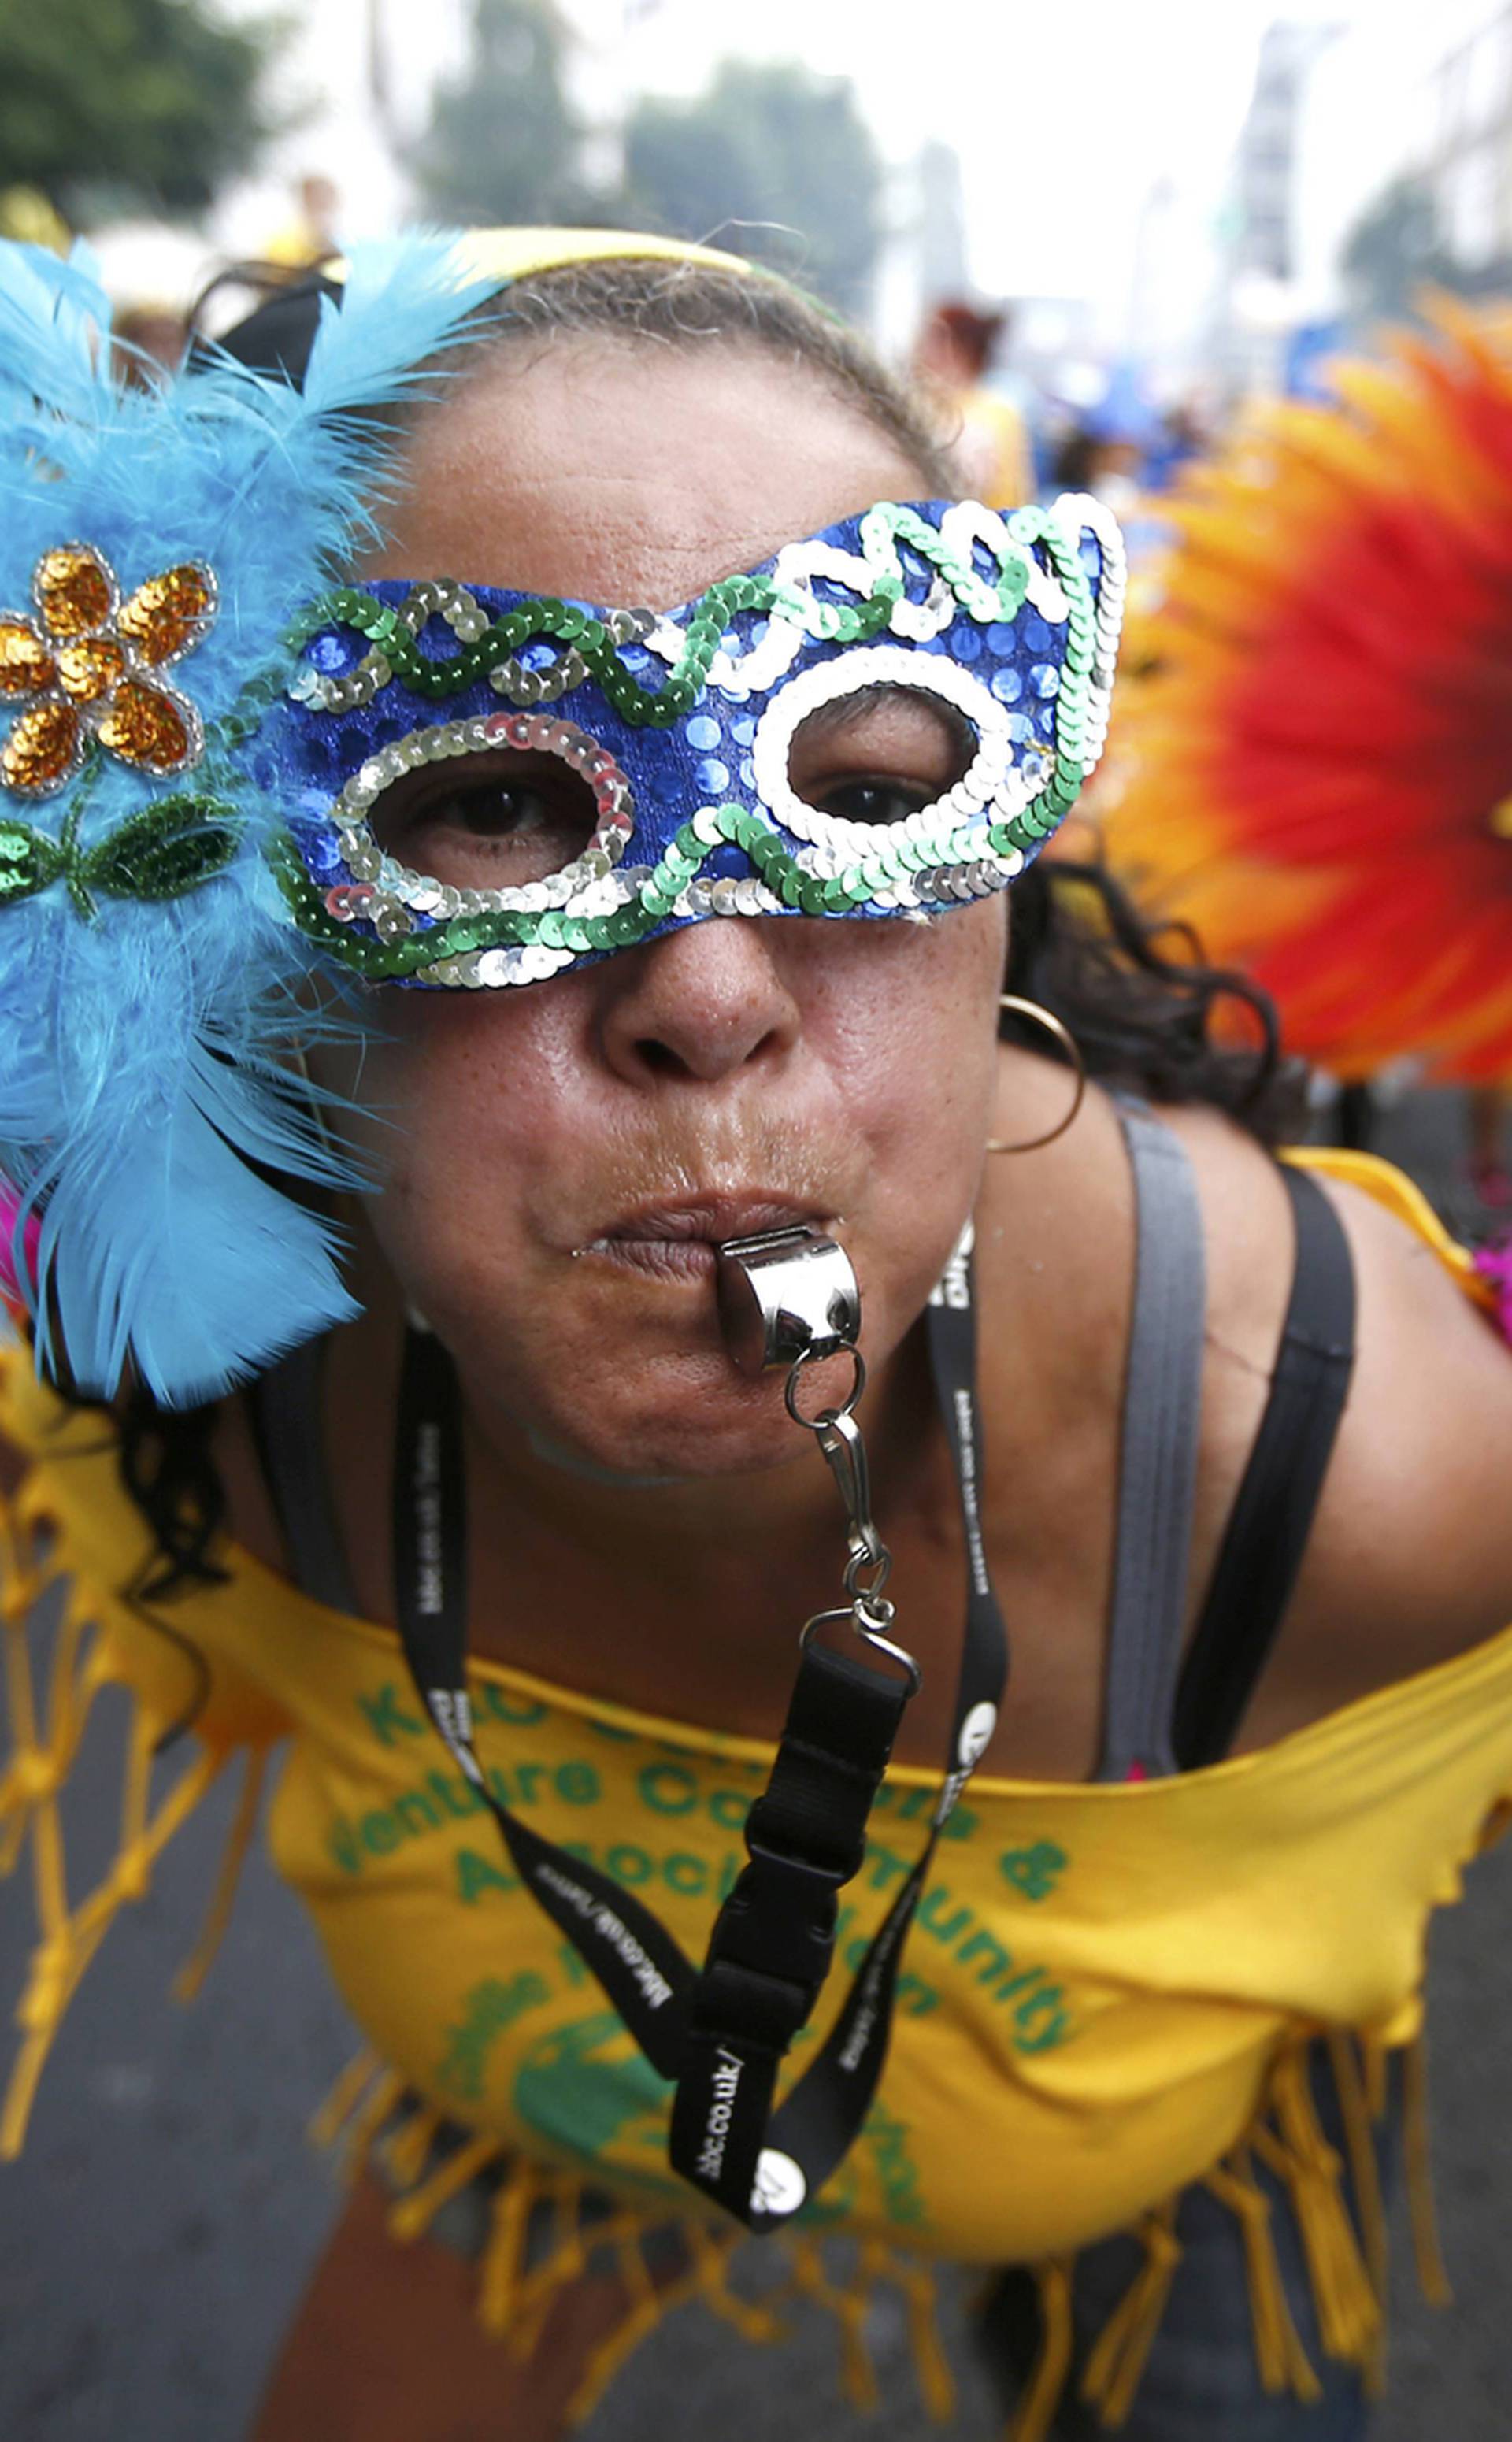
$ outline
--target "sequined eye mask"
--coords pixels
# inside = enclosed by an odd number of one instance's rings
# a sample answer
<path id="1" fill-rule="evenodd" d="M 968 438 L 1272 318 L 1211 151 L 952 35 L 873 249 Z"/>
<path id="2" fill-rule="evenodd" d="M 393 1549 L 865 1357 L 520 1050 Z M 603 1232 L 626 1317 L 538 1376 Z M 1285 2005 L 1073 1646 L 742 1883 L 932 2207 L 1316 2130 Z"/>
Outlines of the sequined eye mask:
<path id="1" fill-rule="evenodd" d="M 916 916 L 976 900 L 1008 884 L 1061 820 L 1102 748 L 1121 606 L 1122 559 L 1116 530 L 1094 501 L 1074 497 L 1003 517 L 974 503 L 880 504 L 661 615 L 434 580 L 344 586 L 312 608 L 285 716 L 267 729 L 263 779 L 285 807 L 289 837 L 275 862 L 295 922 L 320 948 L 369 979 L 471 989 L 529 983 L 712 915 Z M 793 784 L 792 749 L 810 717 L 878 689 L 917 697 L 972 740 L 965 762 L 928 801 L 899 813 L 900 792 L 872 791 L 893 818 L 863 821 L 807 800 Z"/>

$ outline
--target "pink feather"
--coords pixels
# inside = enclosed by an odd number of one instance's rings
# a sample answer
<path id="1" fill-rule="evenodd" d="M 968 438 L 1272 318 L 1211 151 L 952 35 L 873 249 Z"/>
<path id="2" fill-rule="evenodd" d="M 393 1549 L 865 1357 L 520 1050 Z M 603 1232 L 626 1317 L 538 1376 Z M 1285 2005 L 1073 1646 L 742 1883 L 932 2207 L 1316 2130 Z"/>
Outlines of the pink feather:
<path id="1" fill-rule="evenodd" d="M 22 1237 L 23 1260 L 27 1278 L 25 1283 L 17 1275 L 14 1251 L 15 1227 L 22 1198 L 9 1182 L 0 1179 L 0 1299 L 25 1313 L 29 1313 L 33 1303 L 41 1226 L 35 1211 L 27 1215 Z"/>
<path id="2" fill-rule="evenodd" d="M 1512 1232 L 1498 1241 L 1477 1250 L 1474 1259 L 1476 1269 L 1483 1279 L 1489 1283 L 1496 1295 L 1495 1318 L 1503 1336 L 1512 1343 Z"/>

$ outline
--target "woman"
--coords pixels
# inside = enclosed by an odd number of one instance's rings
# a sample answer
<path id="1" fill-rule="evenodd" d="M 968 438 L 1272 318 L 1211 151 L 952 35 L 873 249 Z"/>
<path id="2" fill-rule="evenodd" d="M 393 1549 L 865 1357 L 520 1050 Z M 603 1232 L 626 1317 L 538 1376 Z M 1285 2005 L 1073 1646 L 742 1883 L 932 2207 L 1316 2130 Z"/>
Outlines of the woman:
<path id="1" fill-rule="evenodd" d="M 1111 598 L 1112 542 L 1031 515 L 1017 531 L 864 516 L 949 488 L 923 432 L 859 349 L 763 276 L 636 239 L 556 240 L 498 255 L 405 360 L 441 356 L 432 396 L 402 412 L 382 538 L 302 620 L 292 692 L 217 769 L 282 793 L 274 857 L 320 973 L 429 965 L 434 990 L 373 990 L 359 1049 L 310 1040 L 312 1085 L 383 1183 L 346 1215 L 356 1315 L 241 1402 L 127 1412 L 120 1458 L 10 1365 L 6 1428 L 32 1461 L 17 1513 L 90 1588 L 149 1739 L 192 1708 L 206 1761 L 289 1738 L 272 1835 L 383 2066 L 342 2099 L 398 2198 L 392 2250 L 379 2186 L 359 2188 L 265 2401 L 259 2434 L 556 2432 L 669 2298 L 696 2292 L 749 2329 L 762 2317 L 729 2287 L 708 2143 L 736 2124 L 751 2048 L 682 2173 L 655 2028 L 658 1926 L 697 1958 L 745 1866 L 739 1827 L 767 1782 L 804 1619 L 832 1602 L 871 1692 L 902 1685 L 843 1624 L 904 1646 L 920 1668 L 811 2030 L 791 2028 L 800 2076 L 879 1998 L 875 1943 L 935 1821 L 940 1844 L 898 1976 L 886 2073 L 805 2200 L 810 2229 L 850 2228 L 917 2305 L 922 2258 L 1033 2266 L 1046 2323 L 1037 2359 L 1011 2285 L 993 2322 L 1020 2381 L 1019 2433 L 1079 2433 L 1093 2415 L 1142 2435 L 1355 2435 L 1380 2324 L 1368 2089 L 1414 2032 L 1425 1919 L 1512 1777 L 1503 1692 L 1512 1559 L 1498 1501 L 1512 1377 L 1455 1258 L 1403 1182 L 1358 1160 L 1300 1187 L 1223 1108 L 1242 1088 L 1201 1035 L 1211 983 L 1075 937 L 1004 822 L 976 813 L 976 865 L 882 866 L 836 822 L 915 842 L 1000 735 L 996 807 L 1046 823 L 1073 757 L 1076 653 Z M 862 1286 L 870 1513 L 845 1432 L 828 1428 L 852 1535 L 773 1373 L 738 1372 L 714 1288 L 720 1245 L 782 1229 L 841 1240 Z M 53 1161 L 27 1281 L 38 1340 L 94 1388 L 120 1347 L 164 1391 L 279 1334 L 227 1280 L 178 1279 L 207 1346 L 174 1353 L 142 1265 L 89 1303 L 82 1187 Z M 781 863 L 761 825 L 700 832 L 682 867 L 623 866 L 619 941 L 536 900 L 609 824 L 657 840 L 728 791 L 860 861 Z M 108 842 L 75 827 L 47 867 L 40 816 L 15 852 L 71 959 L 99 956 Z M 122 1860 L 94 1916 L 58 1917 L 31 2000 L 29 2076 L 87 1946 L 161 1838 L 137 1790 Z M 1072 1010 L 1101 1075 L 1160 1099 L 1159 1117 L 1076 1085 L 1071 1068 L 997 1032 L 1004 975 Z M 193 855 L 197 900 L 154 865 L 183 927 L 244 871 L 204 807 L 156 818 L 153 855 Z M 628 721 L 694 640 L 706 679 L 626 781 Z M 64 1702 L 49 1743 L 23 1730 L 19 1788 L 46 1837 L 74 1728 Z M 316 309 L 286 298 L 235 345 L 299 376 Z M 312 413 L 403 391 L 354 351 L 344 390 L 319 340 L 305 380 Z M 573 1921 L 611 1886 L 645 2008 Z M 804 2193 L 805 2130 L 738 2217 L 778 2219 Z M 425 1637 L 465 1625 L 479 1771 L 457 1691 Z M 455 2250 L 479 2256 L 482 2314 L 512 2355 L 465 2341 Z M 846 1406 L 853 1364 L 839 1352 L 794 1393 L 800 1414 Z M 1349 2124 L 1356 2236 L 1309 2074 Z M 212 1066 L 218 1141 L 271 1150 Z M 283 1251 L 246 1227 L 236 1251 L 294 1304 Z M 993 1586 L 1013 1628 L 1012 1688 L 993 1702 Z M 760 741 L 786 686 L 804 689 L 775 774 Z M 279 1167 L 337 1168 L 285 1113 Z M 805 538 L 764 592 L 708 594 Z M 979 1461 L 958 1321 L 978 1314 Z M 692 611 L 562 625 L 564 603 Z M 837 2295 L 810 2234 L 792 2242 L 798 2282 Z M 1028 674 L 1048 720 L 993 728 Z M 10 1122 L 11 1174 L 35 1181 L 45 1157 Z M 817 615 L 861 602 L 885 647 Z M 324 1248 L 301 1241 L 307 1332 Z M 468 685 L 419 665 L 457 649 Z"/>

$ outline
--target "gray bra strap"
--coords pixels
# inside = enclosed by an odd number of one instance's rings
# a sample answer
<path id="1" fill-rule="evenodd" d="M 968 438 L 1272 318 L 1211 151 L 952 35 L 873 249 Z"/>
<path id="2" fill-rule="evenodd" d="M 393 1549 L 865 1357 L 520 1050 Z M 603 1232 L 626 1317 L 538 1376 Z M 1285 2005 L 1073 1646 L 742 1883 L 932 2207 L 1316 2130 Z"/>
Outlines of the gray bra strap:
<path id="1" fill-rule="evenodd" d="M 1101 1779 L 1124 1781 L 1135 1767 L 1154 1776 L 1174 1772 L 1171 1720 L 1183 1630 L 1197 1455 L 1206 1300 L 1203 1230 L 1191 1164 L 1177 1137 L 1139 1103 L 1120 1100 L 1119 1109 L 1136 1193 L 1137 1255 L 1125 1391 Z"/>
<path id="2" fill-rule="evenodd" d="M 347 1559 L 330 1499 L 320 1427 L 320 1378 L 325 1342 L 319 1338 L 301 1345 L 257 1380 L 252 1391 L 259 1410 L 261 1448 L 269 1492 L 282 1526 L 295 1581 L 304 1594 L 332 1609 L 356 1615 L 358 1607 Z"/>

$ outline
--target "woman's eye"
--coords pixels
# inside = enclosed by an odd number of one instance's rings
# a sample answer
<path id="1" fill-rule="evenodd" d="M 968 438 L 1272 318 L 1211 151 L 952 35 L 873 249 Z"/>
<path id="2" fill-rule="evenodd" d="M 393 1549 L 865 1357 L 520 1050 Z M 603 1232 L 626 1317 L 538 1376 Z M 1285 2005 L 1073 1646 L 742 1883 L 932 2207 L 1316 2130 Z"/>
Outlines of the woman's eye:
<path id="1" fill-rule="evenodd" d="M 481 782 L 458 787 L 431 799 L 424 809 L 423 818 L 428 824 L 446 826 L 476 839 L 513 839 L 546 830 L 557 816 L 542 791 L 522 783 Z"/>
<path id="2" fill-rule="evenodd" d="M 432 766 L 397 783 L 375 804 L 369 821 L 381 850 L 434 880 L 462 888 L 511 887 L 549 878 L 572 863 L 591 845 L 597 814 L 591 790 L 581 775 L 554 760 L 502 754 L 461 759 L 455 769 Z"/>
<path id="3" fill-rule="evenodd" d="M 809 799 L 819 811 L 845 820 L 879 827 L 899 823 L 930 804 L 937 793 L 920 784 L 878 777 L 839 781 L 814 792 Z"/>
<path id="4" fill-rule="evenodd" d="M 870 828 L 890 829 L 938 801 L 965 775 L 976 750 L 975 733 L 964 717 L 920 686 L 887 684 L 865 688 L 818 705 L 799 722 L 789 747 L 787 777 L 797 797 L 819 812 Z"/>

